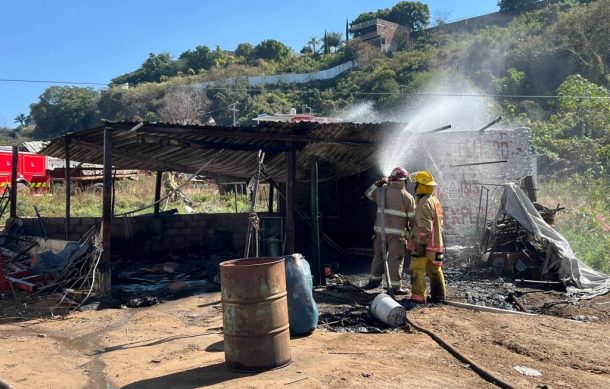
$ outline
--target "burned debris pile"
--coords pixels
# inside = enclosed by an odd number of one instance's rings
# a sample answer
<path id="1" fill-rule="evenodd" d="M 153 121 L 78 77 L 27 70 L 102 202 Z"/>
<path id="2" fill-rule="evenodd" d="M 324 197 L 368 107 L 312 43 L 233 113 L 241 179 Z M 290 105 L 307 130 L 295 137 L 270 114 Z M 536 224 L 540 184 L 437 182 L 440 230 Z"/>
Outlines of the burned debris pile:
<path id="1" fill-rule="evenodd" d="M 525 193 L 515 184 L 503 184 L 499 209 L 493 221 L 485 226 L 485 230 L 479 243 L 482 257 L 487 257 L 496 274 L 509 274 L 522 278 L 558 283 L 573 293 L 606 294 L 610 289 L 610 277 L 589 267 L 575 256 L 568 241 L 551 226 L 555 215 L 561 208 L 549 209 L 532 203 Z"/>
<path id="2" fill-rule="evenodd" d="M 21 235 L 22 222 L 19 218 L 10 219 L 4 232 L 0 239 L 0 291 L 4 296 L 8 292 L 17 299 L 17 290 L 28 292 L 22 302 L 27 305 L 41 299 L 54 300 L 54 305 L 49 308 L 53 314 L 62 314 L 79 307 L 95 294 L 96 273 L 99 265 L 102 251 L 101 244 L 96 241 L 97 232 L 95 228 L 86 233 L 78 242 L 64 241 L 25 236 Z"/>
<path id="3" fill-rule="evenodd" d="M 506 213 L 502 213 L 487 229 L 482 241 L 482 245 L 488 256 L 488 262 L 495 274 L 500 275 L 511 275 L 524 279 L 541 280 L 542 265 L 545 259 L 548 241 L 541 237 L 526 230 L 521 223 Z M 545 221 L 551 226 L 556 213 L 564 208 L 549 209 L 537 203 L 537 208 Z M 557 274 L 547 276 L 557 280 Z"/>

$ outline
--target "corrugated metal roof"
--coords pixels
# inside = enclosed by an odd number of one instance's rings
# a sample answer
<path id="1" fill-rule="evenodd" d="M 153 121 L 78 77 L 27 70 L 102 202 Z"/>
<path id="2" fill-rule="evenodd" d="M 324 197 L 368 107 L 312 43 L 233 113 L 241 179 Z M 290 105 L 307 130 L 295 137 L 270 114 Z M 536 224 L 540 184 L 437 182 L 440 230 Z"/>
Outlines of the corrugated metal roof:
<path id="1" fill-rule="evenodd" d="M 356 174 L 375 166 L 374 147 L 381 140 L 383 134 L 405 127 L 400 123 L 356 124 L 352 123 L 265 123 L 249 127 L 233 127 L 182 125 L 157 123 L 120 122 L 115 123 L 108 122 L 105 126 L 113 129 L 113 165 L 122 169 L 169 170 L 192 173 L 205 166 L 204 172 L 228 175 L 238 177 L 251 177 L 256 168 L 256 155 L 259 148 L 266 152 L 265 169 L 272 178 L 281 181 L 285 180 L 286 151 L 293 147 L 297 149 L 297 181 L 308 181 L 311 163 L 318 160 L 320 179 L 332 179 Z M 70 140 L 71 160 L 90 163 L 103 163 L 103 140 L 104 126 L 66 135 Z M 64 137 L 54 139 L 41 153 L 51 157 L 64 158 Z"/>
<path id="2" fill-rule="evenodd" d="M 38 153 L 51 142 L 47 141 L 27 141 L 22 143 L 23 147 L 25 147 L 29 152 Z"/>

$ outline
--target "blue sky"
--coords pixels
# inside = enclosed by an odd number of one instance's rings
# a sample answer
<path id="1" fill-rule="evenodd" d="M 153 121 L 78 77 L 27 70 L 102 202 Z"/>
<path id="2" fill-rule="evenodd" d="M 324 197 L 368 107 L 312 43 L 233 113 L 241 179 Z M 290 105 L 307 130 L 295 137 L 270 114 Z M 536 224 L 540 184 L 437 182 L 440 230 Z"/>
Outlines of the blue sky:
<path id="1" fill-rule="evenodd" d="M 172 1 L 146 0 L 116 0 L 96 1 L 74 0 L 2 0 L 0 4 L 0 79 L 46 80 L 107 83 L 116 76 L 137 69 L 150 53 L 170 52 L 175 58 L 184 51 L 201 44 L 213 48 L 218 44 L 222 49 L 233 50 L 241 41 L 256 44 L 267 38 L 280 40 L 298 52 L 312 36 L 321 37 L 325 30 L 343 32 L 346 19 L 354 19 L 359 13 L 392 7 L 398 0 L 312 0 L 297 2 L 274 0 L 176 0 Z M 15 127 L 13 120 L 18 113 L 29 114 L 29 104 L 37 101 L 40 94 L 52 84 L 0 82 L 0 126 Z M 474 0 L 470 1 L 430 0 L 425 2 L 429 6 L 433 21 L 439 16 L 448 21 L 495 11 L 498 9 L 496 0 Z"/>

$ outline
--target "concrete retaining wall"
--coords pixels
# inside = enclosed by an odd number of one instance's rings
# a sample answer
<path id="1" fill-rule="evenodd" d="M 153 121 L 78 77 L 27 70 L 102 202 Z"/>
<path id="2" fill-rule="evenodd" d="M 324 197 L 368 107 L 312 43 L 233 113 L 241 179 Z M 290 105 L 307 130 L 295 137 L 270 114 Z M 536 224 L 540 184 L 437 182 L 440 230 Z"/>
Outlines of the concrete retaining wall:
<path id="1" fill-rule="evenodd" d="M 247 214 L 239 213 L 223 214 L 162 215 L 157 218 L 151 215 L 114 219 L 112 223 L 112 237 L 113 243 L 118 243 L 126 249 L 142 250 L 149 252 L 163 249 L 176 250 L 186 248 L 195 244 L 214 250 L 231 251 L 243 249 L 248 223 Z M 77 217 L 71 219 L 71 229 L 70 240 L 77 240 L 95 225 L 101 223 L 101 218 L 87 217 Z M 44 218 L 45 227 L 49 238 L 54 239 L 65 239 L 65 218 Z M 24 235 L 41 236 L 41 230 L 38 220 L 34 218 L 24 218 Z"/>

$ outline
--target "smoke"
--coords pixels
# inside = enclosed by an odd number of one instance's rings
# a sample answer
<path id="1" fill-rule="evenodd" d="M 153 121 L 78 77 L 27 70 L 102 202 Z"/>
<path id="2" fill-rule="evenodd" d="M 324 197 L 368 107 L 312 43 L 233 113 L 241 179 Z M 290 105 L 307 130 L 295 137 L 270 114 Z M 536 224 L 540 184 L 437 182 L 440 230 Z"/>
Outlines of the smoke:
<path id="1" fill-rule="evenodd" d="M 339 117 L 340 121 L 344 122 L 361 123 L 378 123 L 383 121 L 382 116 L 376 111 L 374 107 L 374 103 L 370 101 L 366 101 L 355 104 L 342 113 Z"/>
<path id="2" fill-rule="evenodd" d="M 395 166 L 402 165 L 411 170 L 420 169 L 423 160 L 433 163 L 430 159 L 436 154 L 443 151 L 437 149 L 439 145 L 427 142 L 425 133 L 437 128 L 447 125 L 451 125 L 451 131 L 474 131 L 479 129 L 496 117 L 499 109 L 496 103 L 490 98 L 486 96 L 470 82 L 461 77 L 454 75 L 436 76 L 431 83 L 417 92 L 411 102 L 396 116 L 395 121 L 407 124 L 400 130 L 388 135 L 377 153 L 378 168 L 384 175 L 388 175 Z"/>

